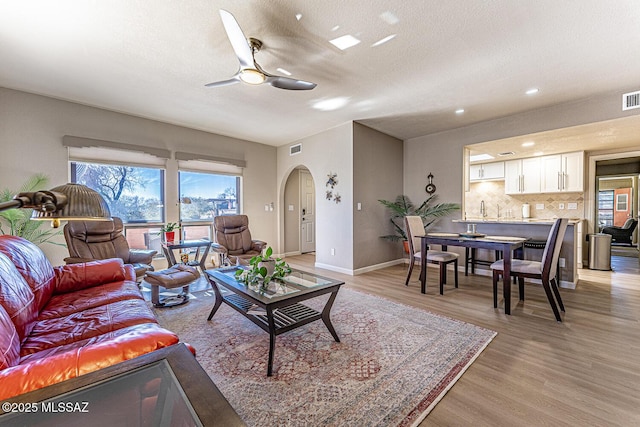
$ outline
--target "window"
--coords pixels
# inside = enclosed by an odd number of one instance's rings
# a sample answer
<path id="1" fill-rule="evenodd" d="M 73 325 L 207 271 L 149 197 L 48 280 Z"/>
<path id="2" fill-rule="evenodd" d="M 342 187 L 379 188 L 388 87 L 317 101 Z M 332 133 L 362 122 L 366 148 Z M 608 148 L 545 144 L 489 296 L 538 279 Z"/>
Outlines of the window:
<path id="1" fill-rule="evenodd" d="M 112 216 L 120 217 L 125 224 L 160 223 L 164 222 L 164 169 L 154 168 L 108 164 L 88 163 L 73 161 L 71 165 L 71 178 L 72 182 L 86 185 L 101 194 L 109 206 Z"/>
<path id="2" fill-rule="evenodd" d="M 628 207 L 628 194 L 617 194 L 616 197 L 616 211 L 620 211 L 625 212 L 629 210 Z"/>
<path id="3" fill-rule="evenodd" d="M 189 222 L 212 222 L 215 216 L 240 213 L 239 201 L 240 177 L 237 176 L 199 172 L 179 171 L 180 217 L 183 227 L 189 227 Z M 182 232 L 188 233 L 187 229 Z"/>
<path id="4" fill-rule="evenodd" d="M 598 223 L 601 228 L 607 226 L 611 226 L 613 223 L 613 206 L 614 192 L 611 190 L 607 190 L 605 191 L 599 191 L 598 196 Z"/>

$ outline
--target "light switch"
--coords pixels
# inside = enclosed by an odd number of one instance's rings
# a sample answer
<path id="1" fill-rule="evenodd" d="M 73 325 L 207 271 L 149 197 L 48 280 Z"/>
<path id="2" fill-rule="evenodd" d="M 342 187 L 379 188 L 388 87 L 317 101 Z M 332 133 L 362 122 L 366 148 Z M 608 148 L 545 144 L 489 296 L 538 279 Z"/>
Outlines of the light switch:
<path id="1" fill-rule="evenodd" d="M 288 211 L 294 211 L 294 205 L 288 205 Z"/>
<path id="2" fill-rule="evenodd" d="M 542 203 L 539 203 L 535 205 L 536 210 L 543 210 L 545 207 L 546 206 Z"/>
<path id="3" fill-rule="evenodd" d="M 570 210 L 576 210 L 577 208 L 577 203 L 568 203 L 568 207 L 566 207 Z"/>
<path id="4" fill-rule="evenodd" d="M 357 209 L 359 212 L 362 208 L 362 205 L 359 201 L 357 204 Z"/>

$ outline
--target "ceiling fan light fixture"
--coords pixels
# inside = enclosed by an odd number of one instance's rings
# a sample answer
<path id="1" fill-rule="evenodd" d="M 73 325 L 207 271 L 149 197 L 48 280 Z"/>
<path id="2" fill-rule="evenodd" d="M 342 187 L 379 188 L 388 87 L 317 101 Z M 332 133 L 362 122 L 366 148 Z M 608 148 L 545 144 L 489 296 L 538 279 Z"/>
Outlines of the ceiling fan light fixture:
<path id="1" fill-rule="evenodd" d="M 261 72 L 255 69 L 251 69 L 247 68 L 249 69 L 244 69 L 240 72 L 239 77 L 243 82 L 250 84 L 256 85 L 264 83 L 267 77 Z"/>

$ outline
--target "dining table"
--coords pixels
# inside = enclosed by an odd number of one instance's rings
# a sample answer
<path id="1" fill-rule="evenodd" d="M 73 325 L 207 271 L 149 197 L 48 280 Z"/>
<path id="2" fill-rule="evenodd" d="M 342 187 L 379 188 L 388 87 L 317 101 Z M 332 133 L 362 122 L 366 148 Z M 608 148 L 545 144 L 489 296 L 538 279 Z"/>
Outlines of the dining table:
<path id="1" fill-rule="evenodd" d="M 427 271 L 427 251 L 430 245 L 441 245 L 443 251 L 446 251 L 448 246 L 454 246 L 479 249 L 495 250 L 502 251 L 504 263 L 503 273 L 503 288 L 504 306 L 505 314 L 509 315 L 511 310 L 511 282 L 510 278 L 511 266 L 511 261 L 513 257 L 513 251 L 521 247 L 527 239 L 523 237 L 501 236 L 489 236 L 478 233 L 438 233 L 434 232 L 421 236 L 421 292 L 426 293 Z M 497 308 L 497 297 L 494 292 L 494 307 Z"/>

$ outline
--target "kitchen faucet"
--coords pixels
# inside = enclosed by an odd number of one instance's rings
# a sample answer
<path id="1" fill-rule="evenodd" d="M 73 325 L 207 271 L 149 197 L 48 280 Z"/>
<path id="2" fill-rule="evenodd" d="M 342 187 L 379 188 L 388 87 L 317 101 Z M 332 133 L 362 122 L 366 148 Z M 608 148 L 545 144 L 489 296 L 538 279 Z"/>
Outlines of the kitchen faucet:
<path id="1" fill-rule="evenodd" d="M 481 202 L 480 213 L 483 218 L 486 217 L 486 212 L 485 203 L 483 199 Z"/>

